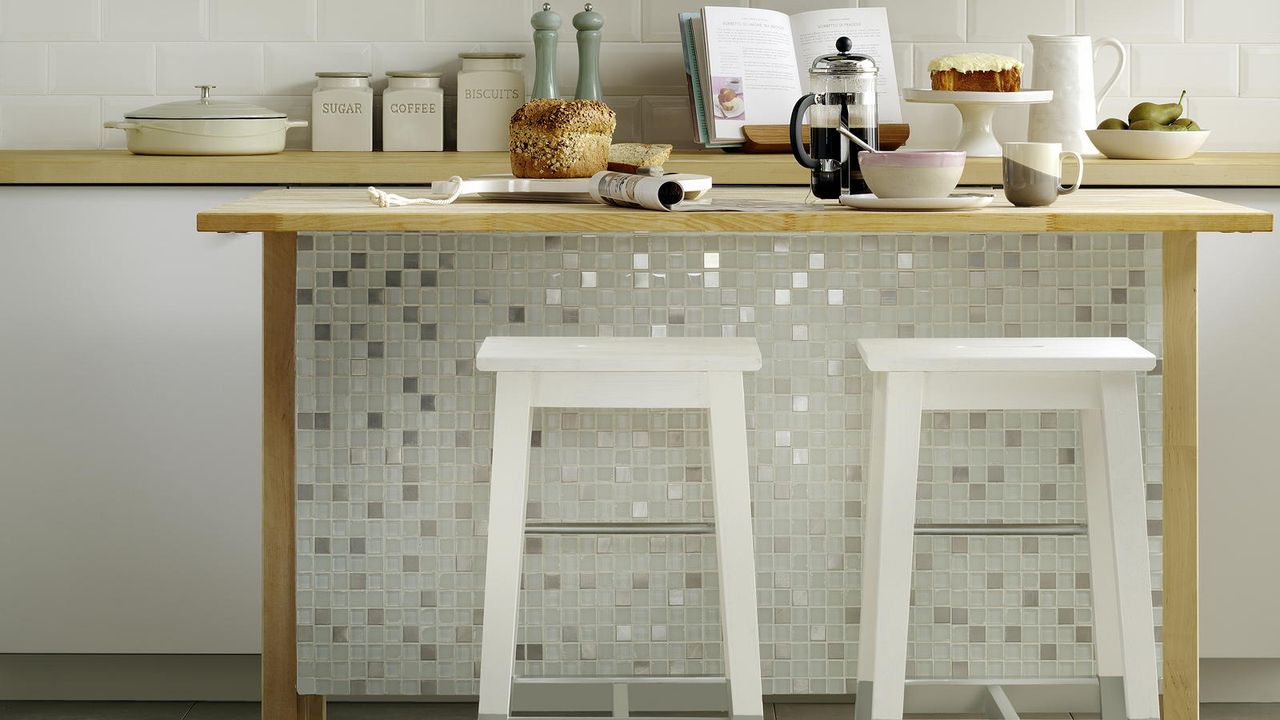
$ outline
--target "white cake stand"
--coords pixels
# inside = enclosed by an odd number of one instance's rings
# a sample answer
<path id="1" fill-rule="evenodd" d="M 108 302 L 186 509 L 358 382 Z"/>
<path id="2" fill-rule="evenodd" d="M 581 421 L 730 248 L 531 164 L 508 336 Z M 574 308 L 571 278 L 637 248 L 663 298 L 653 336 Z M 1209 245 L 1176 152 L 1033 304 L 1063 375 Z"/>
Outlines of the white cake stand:
<path id="1" fill-rule="evenodd" d="M 1051 102 L 1053 94 L 1052 90 L 1030 90 L 1009 92 L 944 91 L 910 88 L 903 90 L 903 98 L 909 102 L 954 104 L 962 117 L 961 135 L 954 149 L 963 150 L 971 157 L 999 157 L 1002 153 L 1001 147 L 993 132 L 993 118 L 996 108 L 1005 105 L 1035 104 Z"/>

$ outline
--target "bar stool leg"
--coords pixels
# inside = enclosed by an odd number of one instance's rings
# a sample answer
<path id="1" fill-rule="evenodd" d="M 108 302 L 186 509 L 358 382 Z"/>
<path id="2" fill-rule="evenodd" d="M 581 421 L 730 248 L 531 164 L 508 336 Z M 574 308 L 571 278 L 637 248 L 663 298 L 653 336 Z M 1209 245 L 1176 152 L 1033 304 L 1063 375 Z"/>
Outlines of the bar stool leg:
<path id="1" fill-rule="evenodd" d="M 1094 617 L 1093 628 L 1103 720 L 1125 720 L 1127 716 L 1124 695 L 1124 668 L 1120 638 L 1120 620 L 1114 545 L 1112 535 L 1112 513 L 1102 411 L 1098 409 L 1081 410 L 1083 457 L 1086 492 L 1086 509 L 1088 532 L 1092 604 Z"/>
<path id="2" fill-rule="evenodd" d="M 1100 372 L 1103 429 L 1111 514 L 1111 532 L 1114 544 L 1121 653 L 1124 669 L 1124 694 L 1128 720 L 1159 720 L 1159 711 L 1150 568 L 1136 378 L 1132 373 Z"/>
<path id="3" fill-rule="evenodd" d="M 864 560 L 855 720 L 902 720 L 903 709 L 918 466 L 925 377 L 919 372 L 874 373 L 872 438 L 863 545 Z"/>
<path id="4" fill-rule="evenodd" d="M 757 609 L 757 595 L 751 515 L 745 406 L 742 374 L 735 372 L 709 372 L 708 379 L 710 445 L 712 453 L 714 501 L 717 555 L 721 582 L 721 610 L 724 638 L 726 671 L 730 693 L 730 715 L 736 720 L 763 717 L 761 669 Z"/>
<path id="5" fill-rule="evenodd" d="M 509 716 L 516 637 L 530 449 L 532 374 L 527 372 L 500 372 L 497 376 L 491 473 L 480 684 L 479 720 L 506 720 Z"/>

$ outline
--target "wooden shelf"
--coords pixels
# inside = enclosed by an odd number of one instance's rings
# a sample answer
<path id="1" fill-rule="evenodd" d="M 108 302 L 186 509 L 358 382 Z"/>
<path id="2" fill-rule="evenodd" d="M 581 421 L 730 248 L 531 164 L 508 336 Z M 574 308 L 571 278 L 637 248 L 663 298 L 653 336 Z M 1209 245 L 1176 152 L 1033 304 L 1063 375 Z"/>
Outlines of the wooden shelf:
<path id="1" fill-rule="evenodd" d="M 1268 231 L 1273 227 L 1270 213 L 1167 189 L 1092 189 L 1064 196 L 1048 208 L 1015 208 L 998 195 L 994 204 L 981 210 L 946 212 L 862 212 L 830 205 L 780 212 L 661 212 L 625 209 L 591 203 L 574 204 L 499 202 L 464 199 L 447 206 L 412 206 L 384 208 L 373 205 L 363 189 L 299 188 L 268 190 L 197 215 L 197 229 L 204 231 L 258 232 L 269 231 L 392 231 L 531 232 L 901 232 L 924 233 L 981 232 L 1119 232 L 1198 231 L 1235 232 Z M 807 191 L 800 188 L 718 188 L 714 198 L 750 198 L 802 202 Z"/>
<path id="2" fill-rule="evenodd" d="M 471 153 L 318 153 L 307 151 L 287 151 L 278 155 L 223 157 L 166 157 L 133 155 L 123 150 L 0 150 L 0 184 L 51 185 L 131 185 L 136 184 L 247 185 L 422 185 L 454 175 L 469 176 L 510 172 L 506 153 L 475 152 Z M 1146 187 L 1280 187 L 1280 153 L 1203 153 L 1182 161 L 1139 161 L 1093 158 L 1086 160 L 1085 185 L 1090 187 L 1121 186 Z M 712 175 L 717 185 L 807 185 L 808 173 L 787 154 L 769 155 L 730 153 L 718 151 L 678 151 L 667 164 L 668 170 Z M 971 158 L 966 167 L 963 185 L 1000 185 L 999 158 Z"/>

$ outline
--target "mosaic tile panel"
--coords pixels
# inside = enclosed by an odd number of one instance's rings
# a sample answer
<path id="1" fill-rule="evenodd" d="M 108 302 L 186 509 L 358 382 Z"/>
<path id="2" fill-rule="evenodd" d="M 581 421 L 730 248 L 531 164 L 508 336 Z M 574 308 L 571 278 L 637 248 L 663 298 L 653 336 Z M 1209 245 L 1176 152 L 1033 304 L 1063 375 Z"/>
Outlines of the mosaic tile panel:
<path id="1" fill-rule="evenodd" d="M 856 675 L 863 482 L 868 434 L 869 383 L 853 343 L 863 336 L 1128 336 L 1160 354 L 1159 248 L 1156 235 L 599 235 L 320 234 L 300 237 L 298 309 L 298 690 L 307 694 L 475 695 L 477 684 L 494 379 L 474 369 L 475 349 L 488 335 L 751 336 L 760 341 L 765 367 L 746 379 L 765 691 L 770 694 L 851 692 Z M 722 669 L 714 538 L 694 537 L 531 537 L 526 547 L 517 671 L 529 675 L 720 673 Z M 1094 672 L 1087 549 L 1084 538 L 922 537 L 916 540 L 909 675 L 924 677 L 1087 676 Z M 535 412 L 529 517 L 547 520 L 694 520 L 710 516 L 706 418 L 695 412 L 551 411 Z M 1077 418 L 1071 413 L 979 412 L 926 415 L 918 513 L 924 521 L 1083 521 L 1084 507 Z M 1140 380 L 1155 584 L 1160 599 L 1159 368 Z"/>

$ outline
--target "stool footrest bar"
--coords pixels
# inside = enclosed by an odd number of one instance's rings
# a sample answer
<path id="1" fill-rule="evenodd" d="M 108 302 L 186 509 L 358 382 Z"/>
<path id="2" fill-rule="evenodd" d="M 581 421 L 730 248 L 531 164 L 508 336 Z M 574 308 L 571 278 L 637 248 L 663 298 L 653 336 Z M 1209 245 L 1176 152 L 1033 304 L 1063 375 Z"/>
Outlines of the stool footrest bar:
<path id="1" fill-rule="evenodd" d="M 603 685 L 676 684 L 722 685 L 728 682 L 723 675 L 676 675 L 674 676 L 579 676 L 575 677 L 515 676 L 512 683 L 516 685 L 579 685 L 584 684 Z"/>
<path id="2" fill-rule="evenodd" d="M 981 536 L 985 535 L 994 536 L 1087 536 L 1087 525 L 1075 523 L 922 523 L 915 526 L 914 534 L 918 536 Z"/>
<path id="3" fill-rule="evenodd" d="M 526 523 L 525 534 L 530 535 L 634 535 L 667 534 L 703 535 L 714 533 L 714 523 L 624 522 L 604 523 L 541 522 L 539 523 Z"/>

